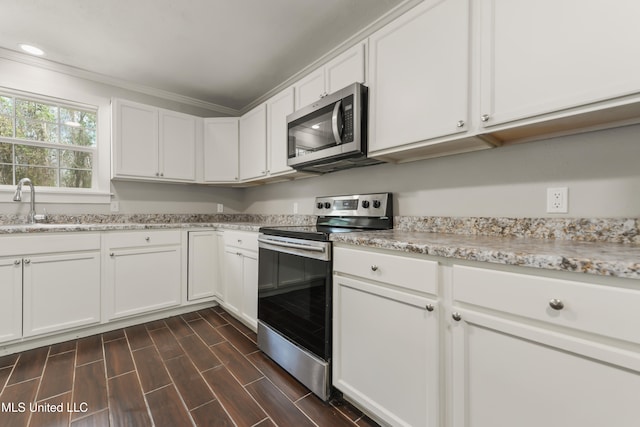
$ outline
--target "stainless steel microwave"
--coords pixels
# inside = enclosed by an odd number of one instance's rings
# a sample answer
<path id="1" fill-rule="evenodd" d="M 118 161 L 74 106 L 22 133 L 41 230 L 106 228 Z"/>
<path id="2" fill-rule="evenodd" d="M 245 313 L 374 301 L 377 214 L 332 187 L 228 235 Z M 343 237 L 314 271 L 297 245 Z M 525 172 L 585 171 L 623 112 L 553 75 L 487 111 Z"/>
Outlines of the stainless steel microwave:
<path id="1" fill-rule="evenodd" d="M 287 116 L 288 132 L 288 165 L 298 170 L 322 173 L 364 165 L 380 163 L 380 161 L 367 158 L 367 86 L 356 83 L 324 97 L 310 105 L 302 108 Z"/>

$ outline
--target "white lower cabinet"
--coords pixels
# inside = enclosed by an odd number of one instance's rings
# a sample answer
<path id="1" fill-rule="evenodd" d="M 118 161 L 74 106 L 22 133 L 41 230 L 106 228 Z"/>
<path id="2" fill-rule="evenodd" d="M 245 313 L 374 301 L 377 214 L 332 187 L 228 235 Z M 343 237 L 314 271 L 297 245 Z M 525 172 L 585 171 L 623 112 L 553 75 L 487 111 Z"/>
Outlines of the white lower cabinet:
<path id="1" fill-rule="evenodd" d="M 182 274 L 182 254 L 181 235 L 179 230 L 163 230 L 161 231 L 137 231 L 109 233 L 105 236 L 105 299 L 109 319 L 115 319 L 176 306 L 181 304 Z"/>
<path id="2" fill-rule="evenodd" d="M 0 257 L 0 342 L 6 342 L 98 323 L 101 319 L 100 300 L 100 234 L 65 235 L 56 234 L 41 236 L 3 236 Z"/>
<path id="3" fill-rule="evenodd" d="M 569 426 L 592 427 L 609 426 L 629 427 L 637 425 L 640 418 L 640 335 L 638 331 L 640 292 L 635 290 L 524 275 L 478 268 L 455 266 L 453 275 L 452 338 L 452 426 L 457 427 L 540 427 L 564 427 Z"/>
<path id="4" fill-rule="evenodd" d="M 223 273 L 224 299 L 222 304 L 229 312 L 255 329 L 257 328 L 257 303 L 258 281 L 258 256 L 257 233 L 252 232 L 224 231 L 224 264 Z"/>
<path id="5" fill-rule="evenodd" d="M 427 293 L 432 289 L 437 289 L 437 263 L 418 259 L 337 247 L 334 250 L 333 311 L 333 385 L 352 401 L 377 419 L 394 426 L 412 426 L 439 427 L 439 310 L 435 295 Z"/>
<path id="6" fill-rule="evenodd" d="M 22 334 L 22 259 L 16 257 L 0 258 L 0 343 L 20 338 Z"/>
<path id="7" fill-rule="evenodd" d="M 23 259 L 23 307 L 24 313 L 23 336 L 26 337 L 100 322 L 100 254 L 99 250 L 89 252 L 34 256 Z"/>
<path id="8" fill-rule="evenodd" d="M 192 301 L 215 296 L 220 285 L 220 272 L 218 247 L 220 238 L 219 233 L 213 230 L 205 231 L 192 231 L 188 232 L 188 260 L 187 297 L 188 301 Z"/>

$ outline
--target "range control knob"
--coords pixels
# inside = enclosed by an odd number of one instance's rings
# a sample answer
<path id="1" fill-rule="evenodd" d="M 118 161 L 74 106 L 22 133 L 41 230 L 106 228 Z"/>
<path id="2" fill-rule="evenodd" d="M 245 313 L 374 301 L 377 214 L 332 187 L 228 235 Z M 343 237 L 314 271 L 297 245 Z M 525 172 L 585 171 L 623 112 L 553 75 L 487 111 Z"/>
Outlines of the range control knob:
<path id="1" fill-rule="evenodd" d="M 317 208 L 320 209 L 324 208 L 323 207 L 323 203 L 322 202 L 318 202 L 317 204 Z"/>
<path id="2" fill-rule="evenodd" d="M 324 206 L 326 209 L 330 209 L 331 208 L 331 204 L 330 202 L 326 202 L 325 201 Z"/>
<path id="3" fill-rule="evenodd" d="M 369 208 L 370 204 L 371 203 L 367 200 L 363 200 L 362 203 L 362 207 L 366 209 L 367 208 Z"/>
<path id="4" fill-rule="evenodd" d="M 376 208 L 380 208 L 381 204 L 382 203 L 378 200 L 373 200 L 373 207 Z"/>

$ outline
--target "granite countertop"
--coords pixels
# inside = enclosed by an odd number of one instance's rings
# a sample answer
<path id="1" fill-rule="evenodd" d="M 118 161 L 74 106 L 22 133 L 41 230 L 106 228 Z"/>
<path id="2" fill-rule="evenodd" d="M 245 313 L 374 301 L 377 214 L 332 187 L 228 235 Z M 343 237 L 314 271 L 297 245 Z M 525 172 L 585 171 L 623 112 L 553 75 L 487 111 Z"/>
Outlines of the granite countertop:
<path id="1" fill-rule="evenodd" d="M 269 223 L 251 222 L 213 222 L 209 223 L 199 222 L 190 222 L 186 223 L 100 223 L 58 224 L 43 223 L 31 224 L 5 225 L 0 225 L 0 234 L 42 233 L 51 232 L 76 232 L 99 231 L 138 230 L 169 229 L 204 228 L 214 228 L 257 232 L 261 226 L 274 225 Z"/>
<path id="2" fill-rule="evenodd" d="M 565 271 L 586 273 L 597 275 L 640 279 L 640 244 L 633 243 L 590 242 L 519 237 L 462 235 L 416 231 L 386 230 L 387 231 L 342 233 L 332 234 L 331 241 L 366 247 L 380 248 L 457 259 Z"/>

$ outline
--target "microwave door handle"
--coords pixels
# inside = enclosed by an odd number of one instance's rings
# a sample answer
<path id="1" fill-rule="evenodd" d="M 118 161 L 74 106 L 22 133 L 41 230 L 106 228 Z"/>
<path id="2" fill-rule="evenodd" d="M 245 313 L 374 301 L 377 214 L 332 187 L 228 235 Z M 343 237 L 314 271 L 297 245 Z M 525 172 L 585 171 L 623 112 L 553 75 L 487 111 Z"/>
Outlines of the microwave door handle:
<path id="1" fill-rule="evenodd" d="M 333 134 L 337 144 L 342 144 L 342 140 L 341 136 L 342 130 L 342 118 L 340 114 L 341 106 L 341 99 L 335 105 L 333 110 L 332 119 L 332 128 Z"/>

